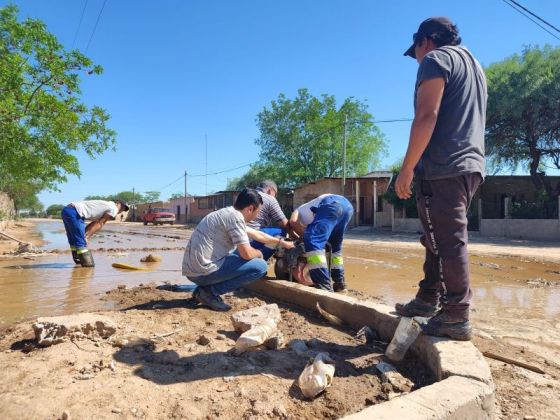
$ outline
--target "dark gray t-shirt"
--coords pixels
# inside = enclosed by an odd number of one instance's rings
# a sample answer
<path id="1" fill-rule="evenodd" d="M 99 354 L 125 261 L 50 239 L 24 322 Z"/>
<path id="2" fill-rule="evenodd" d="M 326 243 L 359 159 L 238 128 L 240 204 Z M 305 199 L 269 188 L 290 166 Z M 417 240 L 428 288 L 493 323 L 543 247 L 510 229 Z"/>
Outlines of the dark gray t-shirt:
<path id="1" fill-rule="evenodd" d="M 426 179 L 439 179 L 472 173 L 480 173 L 484 178 L 485 172 L 485 154 L 484 141 L 487 95 L 486 77 L 481 66 L 466 48 L 459 46 L 444 46 L 431 51 L 423 59 L 419 66 L 414 97 L 415 108 L 418 87 L 422 81 L 443 77 L 445 81 L 445 86 L 439 113 L 432 137 L 415 170 Z"/>
<path id="2" fill-rule="evenodd" d="M 247 226 L 258 230 L 262 227 L 267 227 L 275 225 L 282 221 L 287 220 L 276 198 L 258 189 L 258 191 L 263 200 L 263 204 L 260 209 L 257 217 L 252 221 L 247 223 Z"/>

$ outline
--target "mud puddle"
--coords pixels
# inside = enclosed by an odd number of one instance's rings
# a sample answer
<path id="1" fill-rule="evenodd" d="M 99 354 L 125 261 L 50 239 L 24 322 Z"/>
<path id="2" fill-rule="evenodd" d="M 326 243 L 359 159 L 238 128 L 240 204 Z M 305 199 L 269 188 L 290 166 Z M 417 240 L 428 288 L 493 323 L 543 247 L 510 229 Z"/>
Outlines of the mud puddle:
<path id="1" fill-rule="evenodd" d="M 517 337 L 537 341 L 548 341 L 560 346 L 560 275 L 558 264 L 553 262 L 540 262 L 522 258 L 477 256 L 473 255 L 470 263 L 473 296 L 471 317 L 476 328 L 486 334 L 503 337 Z M 407 301 L 415 295 L 418 282 L 422 276 L 423 252 L 414 250 L 371 249 L 373 247 L 349 245 L 345 249 L 345 265 L 347 272 L 347 281 L 350 288 L 375 296 L 388 305 L 393 305 L 397 302 Z"/>

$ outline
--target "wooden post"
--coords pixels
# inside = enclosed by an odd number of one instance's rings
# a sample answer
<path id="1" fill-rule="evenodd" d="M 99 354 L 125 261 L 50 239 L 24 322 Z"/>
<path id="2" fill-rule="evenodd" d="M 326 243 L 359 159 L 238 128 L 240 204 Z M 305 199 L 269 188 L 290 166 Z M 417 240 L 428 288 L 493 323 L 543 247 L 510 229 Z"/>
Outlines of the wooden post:
<path id="1" fill-rule="evenodd" d="M 373 228 L 377 228 L 377 205 L 378 207 L 377 199 L 378 201 L 377 194 L 377 183 L 375 179 L 373 182 Z"/>
<path id="2" fill-rule="evenodd" d="M 356 178 L 355 183 L 356 205 L 356 211 L 355 226 L 359 226 L 360 210 L 360 197 L 359 182 Z"/>

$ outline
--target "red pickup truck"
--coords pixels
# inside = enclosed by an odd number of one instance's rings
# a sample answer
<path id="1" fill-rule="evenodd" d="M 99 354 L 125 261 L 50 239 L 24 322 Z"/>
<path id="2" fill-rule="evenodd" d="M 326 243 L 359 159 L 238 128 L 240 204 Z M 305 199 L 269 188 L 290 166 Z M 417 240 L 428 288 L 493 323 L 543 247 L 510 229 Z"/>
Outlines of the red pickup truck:
<path id="1" fill-rule="evenodd" d="M 151 208 L 142 216 L 142 220 L 145 226 L 149 223 L 153 223 L 154 225 L 168 223 L 174 225 L 176 219 L 175 214 L 170 212 L 168 209 L 160 208 Z"/>

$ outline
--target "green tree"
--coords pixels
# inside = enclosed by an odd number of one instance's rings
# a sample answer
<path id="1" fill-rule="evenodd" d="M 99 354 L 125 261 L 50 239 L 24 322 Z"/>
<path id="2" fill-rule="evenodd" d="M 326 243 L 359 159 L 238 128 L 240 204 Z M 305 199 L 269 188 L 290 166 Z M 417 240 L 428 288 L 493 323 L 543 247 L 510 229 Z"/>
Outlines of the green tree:
<path id="1" fill-rule="evenodd" d="M 172 200 L 182 198 L 185 196 L 183 192 L 176 192 L 172 194 L 171 195 L 168 200 Z"/>
<path id="2" fill-rule="evenodd" d="M 150 203 L 153 202 L 160 201 L 160 192 L 156 191 L 146 191 L 144 194 L 143 199 L 144 197 L 144 202 Z"/>
<path id="3" fill-rule="evenodd" d="M 551 184 L 550 180 L 545 177 L 547 167 L 560 168 L 560 49 L 547 46 L 542 49 L 535 47 L 526 48 L 521 55 L 515 55 L 500 62 L 490 65 L 486 70 L 488 81 L 488 95 L 486 147 L 490 162 L 495 171 L 509 169 L 513 171 L 520 168 L 528 169 L 536 189 L 544 189 L 551 198 L 559 195 L 560 188 Z"/>
<path id="4" fill-rule="evenodd" d="M 148 202 L 145 196 L 140 193 L 131 191 L 123 191 L 115 194 L 105 195 L 94 195 L 86 196 L 83 200 L 102 200 L 111 201 L 122 200 L 129 204 L 137 203 L 141 203 Z"/>
<path id="5" fill-rule="evenodd" d="M 300 89 L 296 98 L 291 100 L 281 93 L 277 99 L 272 101 L 270 107 L 264 109 L 257 115 L 257 124 L 261 135 L 255 142 L 261 149 L 259 162 L 260 168 L 274 168 L 274 173 L 265 177 L 274 179 L 278 184 L 288 188 L 324 177 L 342 176 L 343 168 L 343 144 L 345 120 L 347 117 L 346 176 L 363 175 L 379 164 L 379 158 L 385 150 L 384 136 L 374 123 L 372 115 L 367 112 L 367 105 L 351 97 L 346 99 L 339 109 L 334 96 L 324 94 L 319 98 L 312 96 L 307 89 Z"/>
<path id="6" fill-rule="evenodd" d="M 60 214 L 62 210 L 65 206 L 61 204 L 54 204 L 47 207 L 46 212 L 47 215 L 52 216 L 60 216 Z"/>
<path id="7" fill-rule="evenodd" d="M 80 175 L 79 164 L 75 154 L 81 150 L 93 158 L 115 145 L 115 132 L 105 126 L 110 116 L 99 106 L 88 107 L 81 100 L 81 75 L 101 74 L 102 69 L 77 50 L 67 51 L 47 29 L 45 24 L 35 19 L 17 20 L 17 6 L 10 5 L 0 9 L 0 190 L 9 190 L 11 186 L 30 182 L 38 189 L 56 189 L 57 183 L 66 181 L 67 174 Z"/>

